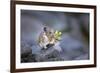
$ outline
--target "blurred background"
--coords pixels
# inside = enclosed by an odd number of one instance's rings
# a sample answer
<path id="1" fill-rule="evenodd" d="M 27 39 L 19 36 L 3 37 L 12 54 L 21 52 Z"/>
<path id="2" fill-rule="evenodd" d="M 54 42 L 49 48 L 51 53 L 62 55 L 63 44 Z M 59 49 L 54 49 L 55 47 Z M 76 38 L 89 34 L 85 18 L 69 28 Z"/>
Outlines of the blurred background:
<path id="1" fill-rule="evenodd" d="M 37 62 L 54 61 L 77 60 L 88 60 L 89 58 L 89 13 L 85 13 L 61 12 L 49 11 L 45 11 L 27 10 L 21 10 L 21 61 L 22 63 L 31 62 Z M 38 42 L 38 38 L 41 32 L 42 31 L 43 31 L 44 24 L 45 24 L 51 28 L 55 30 L 61 31 L 62 33 L 60 44 L 60 46 L 62 50 L 60 53 L 59 51 L 52 49 L 54 48 L 49 49 L 46 51 L 41 51 L 41 47 L 40 49 Z"/>

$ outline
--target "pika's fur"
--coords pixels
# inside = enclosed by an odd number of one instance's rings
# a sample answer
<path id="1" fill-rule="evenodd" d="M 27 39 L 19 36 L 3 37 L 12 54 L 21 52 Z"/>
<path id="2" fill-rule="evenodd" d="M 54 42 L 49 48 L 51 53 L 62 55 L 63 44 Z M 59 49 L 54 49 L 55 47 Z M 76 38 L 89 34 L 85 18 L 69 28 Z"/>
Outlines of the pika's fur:
<path id="1" fill-rule="evenodd" d="M 39 43 L 40 47 L 44 48 L 48 48 L 45 46 L 48 44 L 54 44 L 56 40 L 55 41 L 54 30 L 48 27 L 44 27 L 43 30 L 44 31 L 40 33 L 39 38 Z"/>

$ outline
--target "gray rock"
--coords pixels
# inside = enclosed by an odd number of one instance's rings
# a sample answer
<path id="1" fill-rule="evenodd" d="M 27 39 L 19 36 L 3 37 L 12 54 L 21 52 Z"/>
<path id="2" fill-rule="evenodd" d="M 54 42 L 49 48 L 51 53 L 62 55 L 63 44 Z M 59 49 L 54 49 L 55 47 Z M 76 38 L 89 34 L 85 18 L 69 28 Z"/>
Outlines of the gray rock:
<path id="1" fill-rule="evenodd" d="M 64 60 L 60 57 L 60 53 L 52 47 L 45 50 L 41 50 L 36 56 L 36 60 L 39 62 L 50 61 L 59 61 Z"/>
<path id="2" fill-rule="evenodd" d="M 75 58 L 75 60 L 85 60 L 89 59 L 89 55 L 88 54 L 85 54 L 81 55 Z"/>
<path id="3" fill-rule="evenodd" d="M 22 43 L 21 41 L 21 54 L 32 53 L 32 50 L 30 46 L 29 47 L 29 43 L 28 45 L 27 43 L 23 41 Z"/>
<path id="4" fill-rule="evenodd" d="M 34 45 L 30 48 L 32 48 L 32 54 L 36 54 L 40 52 L 41 48 L 37 45 Z"/>

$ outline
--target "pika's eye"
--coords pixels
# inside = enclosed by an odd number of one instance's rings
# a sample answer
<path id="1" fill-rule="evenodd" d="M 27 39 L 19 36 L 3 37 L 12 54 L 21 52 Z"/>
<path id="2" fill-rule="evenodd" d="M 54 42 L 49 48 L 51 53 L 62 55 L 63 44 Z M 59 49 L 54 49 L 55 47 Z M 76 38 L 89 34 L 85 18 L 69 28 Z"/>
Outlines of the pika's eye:
<path id="1" fill-rule="evenodd" d="M 49 32 L 50 35 L 52 32 Z"/>
<path id="2" fill-rule="evenodd" d="M 48 28 L 44 27 L 44 31 L 47 31 L 47 29 Z"/>

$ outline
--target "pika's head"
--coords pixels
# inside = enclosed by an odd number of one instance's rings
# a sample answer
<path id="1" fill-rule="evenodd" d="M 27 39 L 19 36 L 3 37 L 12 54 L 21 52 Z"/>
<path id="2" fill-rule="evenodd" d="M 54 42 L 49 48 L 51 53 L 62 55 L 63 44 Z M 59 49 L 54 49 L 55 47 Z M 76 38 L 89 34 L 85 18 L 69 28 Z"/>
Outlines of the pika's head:
<path id="1" fill-rule="evenodd" d="M 53 37 L 54 33 L 54 30 L 49 27 L 45 26 L 44 29 L 43 29 L 46 34 L 49 38 Z"/>
<path id="2" fill-rule="evenodd" d="M 46 34 L 46 35 L 50 36 L 54 35 L 54 30 L 49 27 L 45 26 L 44 29 L 43 29 Z"/>

